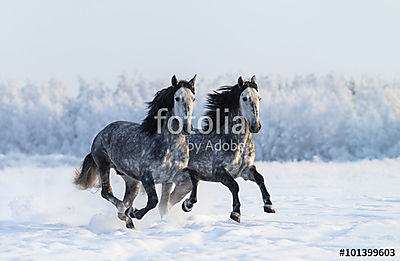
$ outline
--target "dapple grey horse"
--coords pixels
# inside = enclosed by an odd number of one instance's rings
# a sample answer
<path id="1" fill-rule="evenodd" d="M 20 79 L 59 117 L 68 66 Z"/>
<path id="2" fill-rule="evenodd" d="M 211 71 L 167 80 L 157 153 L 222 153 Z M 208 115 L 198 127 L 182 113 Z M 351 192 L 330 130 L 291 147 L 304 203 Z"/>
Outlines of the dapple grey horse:
<path id="1" fill-rule="evenodd" d="M 95 186 L 99 176 L 101 183 L 101 196 L 111 202 L 118 209 L 118 217 L 125 221 L 128 228 L 134 228 L 132 218 L 141 219 L 146 213 L 157 205 L 158 199 L 155 188 L 155 183 L 173 183 L 178 184 L 190 182 L 189 171 L 187 167 L 189 156 L 188 144 L 183 133 L 188 134 L 192 131 L 191 120 L 193 107 L 195 88 L 194 89 L 196 75 L 189 81 L 178 81 L 175 75 L 171 79 L 172 85 L 157 92 L 153 100 L 148 103 L 148 114 L 141 124 L 121 121 L 111 123 L 98 133 L 92 144 L 91 153 L 85 157 L 81 170 L 77 171 L 74 182 L 80 189 L 87 189 Z M 113 195 L 109 179 L 110 168 L 114 168 L 117 173 L 123 178 L 126 184 L 124 199 L 120 200 Z M 139 210 L 132 208 L 132 203 L 138 192 L 140 182 L 148 195 L 148 200 L 146 206 Z"/>
<path id="2" fill-rule="evenodd" d="M 275 213 L 269 194 L 264 183 L 264 178 L 257 170 L 254 164 L 255 154 L 255 147 L 251 133 L 258 133 L 261 128 L 259 117 L 259 105 L 260 97 L 255 76 L 249 81 L 244 81 L 240 76 L 236 85 L 222 87 L 217 91 L 208 95 L 206 116 L 208 120 L 202 130 L 197 130 L 187 137 L 190 149 L 189 169 L 191 170 L 191 182 L 187 181 L 176 186 L 169 201 L 171 206 L 177 203 L 188 193 L 192 190 L 191 196 L 183 202 L 182 209 L 189 212 L 197 201 L 196 197 L 198 180 L 220 182 L 231 190 L 233 198 L 233 210 L 230 216 L 233 220 L 240 222 L 240 214 L 239 187 L 235 179 L 239 177 L 255 182 L 260 188 L 264 204 L 264 211 L 268 213 Z M 171 188 L 171 183 L 163 183 L 163 191 L 167 192 Z M 162 209 L 168 209 L 169 206 L 158 206 Z"/>

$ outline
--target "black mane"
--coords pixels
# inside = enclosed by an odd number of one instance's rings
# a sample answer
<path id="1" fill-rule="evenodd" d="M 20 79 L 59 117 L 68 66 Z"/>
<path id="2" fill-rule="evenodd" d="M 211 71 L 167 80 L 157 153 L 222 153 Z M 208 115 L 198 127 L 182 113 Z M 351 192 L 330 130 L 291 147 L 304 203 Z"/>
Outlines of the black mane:
<path id="1" fill-rule="evenodd" d="M 170 112 L 174 104 L 174 100 L 173 102 L 175 92 L 182 87 L 190 89 L 194 93 L 194 88 L 189 82 L 185 81 L 181 81 L 175 86 L 167 87 L 157 92 L 154 97 L 152 101 L 147 103 L 148 112 L 146 118 L 142 121 L 141 126 L 141 131 L 145 133 L 149 136 L 153 135 L 157 130 L 157 120 L 155 117 L 160 109 L 165 108 Z M 166 112 L 164 112 L 160 115 L 166 115 Z M 165 119 L 163 119 L 162 124 L 164 123 Z"/>
<path id="2" fill-rule="evenodd" d="M 220 127 L 224 126 L 225 122 L 225 116 L 229 115 L 225 111 L 226 108 L 231 112 L 237 112 L 239 105 L 239 99 L 242 92 L 247 88 L 254 88 L 258 91 L 257 84 L 247 81 L 241 86 L 237 84 L 233 86 L 221 86 L 218 90 L 211 93 L 207 95 L 207 100 L 205 117 L 206 116 L 212 119 L 212 131 L 215 131 L 217 126 L 217 108 L 220 111 L 219 124 Z M 204 130 L 208 130 L 210 126 L 207 120 L 204 127 Z"/>

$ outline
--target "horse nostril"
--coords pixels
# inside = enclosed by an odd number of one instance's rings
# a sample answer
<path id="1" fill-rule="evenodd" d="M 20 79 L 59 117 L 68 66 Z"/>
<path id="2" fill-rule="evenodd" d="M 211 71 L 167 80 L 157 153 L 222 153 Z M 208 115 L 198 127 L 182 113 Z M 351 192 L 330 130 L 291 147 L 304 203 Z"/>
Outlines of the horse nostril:
<path id="1" fill-rule="evenodd" d="M 249 126 L 249 128 L 250 132 L 254 133 L 258 133 L 259 132 L 261 128 L 261 124 L 259 122 L 255 122 L 255 123 Z"/>

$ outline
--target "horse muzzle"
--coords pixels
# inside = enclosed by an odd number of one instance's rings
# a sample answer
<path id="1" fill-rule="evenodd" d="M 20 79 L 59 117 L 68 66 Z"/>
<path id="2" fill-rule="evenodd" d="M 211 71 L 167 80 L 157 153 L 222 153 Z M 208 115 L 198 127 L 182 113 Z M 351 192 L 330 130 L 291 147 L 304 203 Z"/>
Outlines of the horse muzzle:
<path id="1" fill-rule="evenodd" d="M 250 125 L 249 127 L 249 131 L 252 133 L 258 133 L 260 131 L 261 127 L 261 126 L 260 122 L 255 122 L 255 123 Z"/>

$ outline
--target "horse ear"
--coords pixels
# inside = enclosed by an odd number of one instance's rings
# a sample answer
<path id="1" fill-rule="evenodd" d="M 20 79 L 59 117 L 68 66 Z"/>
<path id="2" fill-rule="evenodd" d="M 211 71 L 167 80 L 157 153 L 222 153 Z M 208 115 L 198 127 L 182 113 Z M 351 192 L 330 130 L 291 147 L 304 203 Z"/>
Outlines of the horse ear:
<path id="1" fill-rule="evenodd" d="M 178 85 L 178 81 L 176 76 L 174 74 L 171 80 L 172 86 L 177 86 Z"/>
<path id="2" fill-rule="evenodd" d="M 252 83 L 257 84 L 257 83 L 255 75 L 253 75 L 251 79 L 251 81 Z"/>
<path id="3" fill-rule="evenodd" d="M 196 73 L 193 78 L 188 82 L 194 87 L 197 75 Z"/>
<path id="4" fill-rule="evenodd" d="M 238 84 L 241 88 L 242 87 L 244 82 L 242 77 L 241 75 L 238 79 Z"/>

